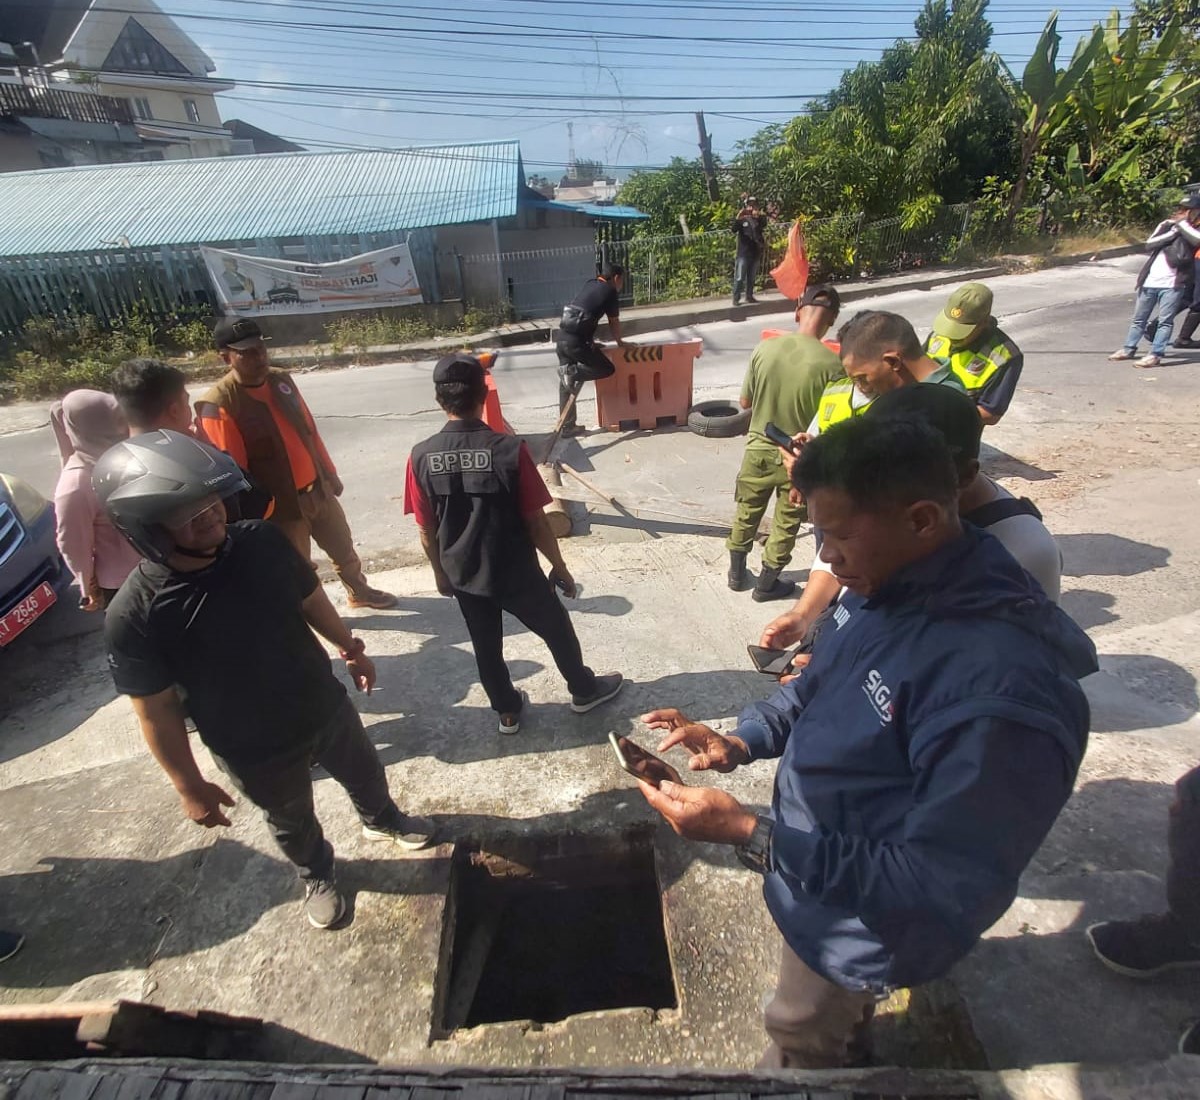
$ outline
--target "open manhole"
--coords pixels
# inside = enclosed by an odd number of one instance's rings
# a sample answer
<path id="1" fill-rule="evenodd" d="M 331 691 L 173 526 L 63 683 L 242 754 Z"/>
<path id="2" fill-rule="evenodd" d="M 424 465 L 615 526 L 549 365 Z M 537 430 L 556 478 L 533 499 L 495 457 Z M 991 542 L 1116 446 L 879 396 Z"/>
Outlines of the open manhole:
<path id="1" fill-rule="evenodd" d="M 584 1012 L 631 1007 L 674 1008 L 677 1003 L 652 845 L 647 835 L 604 838 L 566 837 L 511 840 L 494 844 L 495 852 L 462 845 L 456 850 L 442 944 L 433 1038 L 446 1038 L 458 1028 L 511 1020 L 551 1023 Z"/>

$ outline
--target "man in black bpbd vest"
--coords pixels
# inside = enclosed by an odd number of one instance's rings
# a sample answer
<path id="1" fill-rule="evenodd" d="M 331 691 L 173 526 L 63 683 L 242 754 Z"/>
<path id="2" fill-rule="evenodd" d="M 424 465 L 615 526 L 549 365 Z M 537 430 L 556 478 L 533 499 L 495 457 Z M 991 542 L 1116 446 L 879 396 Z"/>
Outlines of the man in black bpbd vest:
<path id="1" fill-rule="evenodd" d="M 566 611 L 553 590 L 556 586 L 570 599 L 577 589 L 542 510 L 551 499 L 525 444 L 513 436 L 493 432 L 480 419 L 486 395 L 485 371 L 476 358 L 457 352 L 438 361 L 433 374 L 437 401 L 449 418 L 442 431 L 416 446 L 410 455 L 406 477 L 405 513 L 414 515 L 420 528 L 422 546 L 432 565 L 439 593 L 457 598 L 472 639 L 482 685 L 498 717 L 500 733 L 518 733 L 525 694 L 514 687 L 503 654 L 502 612 L 507 611 L 545 641 L 571 693 L 571 710 L 583 714 L 616 695 L 624 682 L 620 673 L 597 676 L 583 662 L 580 646 Z M 547 579 L 536 553 L 540 550 L 552 566 Z"/>

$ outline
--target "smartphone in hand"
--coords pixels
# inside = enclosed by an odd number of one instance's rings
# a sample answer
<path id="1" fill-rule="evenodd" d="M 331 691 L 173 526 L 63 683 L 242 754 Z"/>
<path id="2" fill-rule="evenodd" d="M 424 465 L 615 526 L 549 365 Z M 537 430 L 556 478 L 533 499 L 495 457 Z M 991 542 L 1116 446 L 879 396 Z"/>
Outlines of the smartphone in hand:
<path id="1" fill-rule="evenodd" d="M 683 783 L 679 773 L 670 765 L 627 738 L 610 732 L 609 740 L 620 767 L 634 777 L 657 787 L 664 781 Z"/>
<path id="2" fill-rule="evenodd" d="M 793 454 L 798 454 L 797 445 L 789 435 L 769 421 L 763 428 L 763 434 L 772 442 Z"/>
<path id="3" fill-rule="evenodd" d="M 798 649 L 784 650 L 748 645 L 747 649 L 756 671 L 777 677 L 788 675 L 792 670 L 792 664 L 798 652 Z"/>

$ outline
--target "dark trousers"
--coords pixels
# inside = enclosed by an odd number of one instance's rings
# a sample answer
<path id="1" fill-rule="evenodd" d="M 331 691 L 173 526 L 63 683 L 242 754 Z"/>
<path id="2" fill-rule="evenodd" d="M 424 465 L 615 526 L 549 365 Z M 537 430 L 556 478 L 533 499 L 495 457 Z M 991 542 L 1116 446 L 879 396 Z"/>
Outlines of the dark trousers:
<path id="1" fill-rule="evenodd" d="M 1176 783 L 1176 798 L 1169 811 L 1168 843 L 1170 859 L 1167 874 L 1167 902 L 1171 914 L 1177 918 L 1193 942 L 1200 943 L 1200 766 L 1183 775 Z"/>
<path id="2" fill-rule="evenodd" d="M 512 714 L 520 708 L 521 696 L 514 686 L 503 655 L 503 631 L 502 612 L 508 611 L 545 642 L 572 695 L 585 696 L 595 691 L 595 674 L 583 662 L 581 648 L 568 614 L 548 580 L 538 574 L 519 592 L 501 597 L 485 597 L 459 591 L 455 593 L 472 641 L 481 682 L 493 710 L 500 714 Z"/>
<path id="3" fill-rule="evenodd" d="M 311 751 L 249 764 L 233 763 L 214 755 L 215 760 L 241 794 L 261 809 L 269 829 L 280 850 L 297 868 L 301 880 L 328 879 L 333 875 L 334 855 L 314 812 L 311 764 L 314 759 L 346 790 L 362 822 L 369 825 L 392 824 L 402 815 L 389 793 L 384 769 L 348 696 L 317 736 Z"/>
<path id="4" fill-rule="evenodd" d="M 734 274 L 733 299 L 735 305 L 739 303 L 743 291 L 747 299 L 753 298 L 757 265 L 759 261 L 759 254 L 751 252 L 739 251 L 736 256 Z"/>
<path id="5" fill-rule="evenodd" d="M 615 367 L 604 351 L 593 342 L 575 339 L 563 334 L 555 344 L 560 367 L 573 367 L 576 380 L 595 381 L 615 374 Z M 560 369 L 559 382 L 559 408 L 560 414 L 566 406 L 571 390 Z M 572 429 L 577 425 L 576 406 L 573 405 L 563 427 Z"/>

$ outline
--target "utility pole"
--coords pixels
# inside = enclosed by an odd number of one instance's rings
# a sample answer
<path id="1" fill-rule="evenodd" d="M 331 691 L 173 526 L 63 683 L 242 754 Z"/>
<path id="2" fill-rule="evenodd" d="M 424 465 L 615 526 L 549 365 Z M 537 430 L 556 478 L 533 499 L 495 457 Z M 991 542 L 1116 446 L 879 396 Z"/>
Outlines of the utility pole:
<path id="1" fill-rule="evenodd" d="M 567 175 L 573 178 L 575 173 L 576 156 L 573 132 L 573 121 L 569 121 L 567 125 L 569 149 L 568 150 L 568 156 Z"/>
<path id="2" fill-rule="evenodd" d="M 706 131 L 703 111 L 697 111 L 695 115 L 698 131 L 701 158 L 709 199 L 714 202 L 718 201 L 719 197 L 718 187 L 712 155 L 710 135 Z"/>

